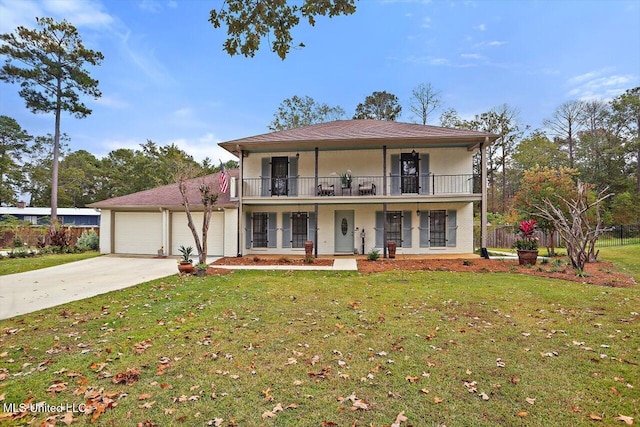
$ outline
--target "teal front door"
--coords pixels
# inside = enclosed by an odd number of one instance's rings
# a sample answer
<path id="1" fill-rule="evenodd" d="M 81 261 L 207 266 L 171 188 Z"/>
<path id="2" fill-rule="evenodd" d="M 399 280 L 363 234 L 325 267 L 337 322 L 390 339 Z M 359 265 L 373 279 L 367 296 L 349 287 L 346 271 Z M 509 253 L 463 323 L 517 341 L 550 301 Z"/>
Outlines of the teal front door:
<path id="1" fill-rule="evenodd" d="M 354 249 L 354 210 L 335 210 L 335 217 L 334 228 L 335 250 L 336 253 L 348 253 L 352 254 Z"/>

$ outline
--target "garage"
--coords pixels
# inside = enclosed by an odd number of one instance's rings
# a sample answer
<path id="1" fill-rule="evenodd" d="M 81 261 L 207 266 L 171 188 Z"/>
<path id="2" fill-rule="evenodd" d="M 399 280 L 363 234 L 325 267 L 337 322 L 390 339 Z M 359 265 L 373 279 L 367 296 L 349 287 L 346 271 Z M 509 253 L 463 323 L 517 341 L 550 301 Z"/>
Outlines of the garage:
<path id="1" fill-rule="evenodd" d="M 188 226 L 186 213 L 182 212 L 173 212 L 171 215 L 171 254 L 176 255 L 180 253 L 178 249 L 181 245 L 188 246 L 193 246 L 195 251 L 195 244 L 192 233 Z M 211 256 L 223 256 L 224 252 L 224 212 L 212 212 L 208 233 L 207 254 Z M 192 212 L 192 218 L 197 231 L 201 234 L 203 217 L 203 212 Z"/>
<path id="2" fill-rule="evenodd" d="M 120 254 L 157 254 L 158 249 L 162 246 L 162 215 L 158 212 L 115 212 L 113 228 L 114 234 L 114 252 Z"/>

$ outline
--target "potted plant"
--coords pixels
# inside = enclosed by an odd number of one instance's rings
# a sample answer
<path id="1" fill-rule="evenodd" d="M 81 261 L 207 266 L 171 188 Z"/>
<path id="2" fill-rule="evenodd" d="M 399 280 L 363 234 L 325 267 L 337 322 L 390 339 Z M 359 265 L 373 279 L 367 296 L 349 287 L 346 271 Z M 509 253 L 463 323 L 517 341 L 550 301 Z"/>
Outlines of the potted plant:
<path id="1" fill-rule="evenodd" d="M 388 241 L 387 242 L 387 246 L 389 258 L 394 259 L 396 255 L 396 251 L 397 245 L 395 241 L 390 240 Z"/>
<path id="2" fill-rule="evenodd" d="M 520 221 L 519 227 L 518 236 L 513 245 L 513 247 L 517 249 L 519 262 L 519 265 L 535 265 L 537 260 L 538 252 L 538 239 L 534 235 L 536 228 L 536 223 L 534 219 Z"/>
<path id="3" fill-rule="evenodd" d="M 196 276 L 204 276 L 208 267 L 208 264 L 204 263 L 199 263 L 195 266 L 196 270 Z"/>
<path id="4" fill-rule="evenodd" d="M 183 245 L 179 247 L 179 251 L 181 254 L 181 258 L 179 259 L 179 263 L 178 268 L 179 272 L 188 273 L 192 273 L 193 271 L 192 259 L 191 258 L 194 249 L 190 246 L 185 247 Z"/>
<path id="5" fill-rule="evenodd" d="M 341 184 L 342 188 L 351 188 L 352 180 L 351 170 L 347 170 L 344 174 L 340 174 L 341 180 Z"/>

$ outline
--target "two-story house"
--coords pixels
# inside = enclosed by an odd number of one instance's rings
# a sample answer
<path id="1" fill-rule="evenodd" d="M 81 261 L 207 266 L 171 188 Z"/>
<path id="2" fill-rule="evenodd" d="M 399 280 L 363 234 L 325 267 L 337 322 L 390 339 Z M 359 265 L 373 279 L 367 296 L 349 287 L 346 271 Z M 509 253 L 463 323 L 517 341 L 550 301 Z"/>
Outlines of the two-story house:
<path id="1" fill-rule="evenodd" d="M 473 231 L 474 202 L 481 202 L 483 237 L 486 236 L 486 148 L 497 139 L 497 135 L 481 132 L 376 120 L 347 120 L 325 123 L 224 142 L 219 144 L 240 159 L 238 219 L 239 254 L 304 254 L 304 241 L 313 240 L 316 255 L 367 253 L 374 248 L 386 253 L 387 241 L 396 242 L 399 254 L 466 254 L 474 252 Z M 480 171 L 475 171 L 473 158 L 476 153 L 481 153 Z"/>

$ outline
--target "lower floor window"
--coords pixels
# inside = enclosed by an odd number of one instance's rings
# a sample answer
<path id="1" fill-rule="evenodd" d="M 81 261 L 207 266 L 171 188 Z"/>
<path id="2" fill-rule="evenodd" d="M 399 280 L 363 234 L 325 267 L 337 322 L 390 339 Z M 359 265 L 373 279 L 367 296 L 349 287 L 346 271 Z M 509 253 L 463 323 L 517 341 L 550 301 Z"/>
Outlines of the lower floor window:
<path id="1" fill-rule="evenodd" d="M 429 216 L 430 246 L 433 247 L 442 247 L 446 246 L 446 211 L 442 210 L 435 210 L 429 212 L 430 218 Z"/>
<path id="2" fill-rule="evenodd" d="M 387 212 L 386 222 L 387 220 L 387 242 L 392 241 L 396 243 L 397 247 L 402 247 L 402 212 L 398 211 Z"/>
<path id="3" fill-rule="evenodd" d="M 252 239 L 253 243 L 253 247 L 262 247 L 266 248 L 268 240 L 268 213 L 253 213 L 252 218 L 252 226 L 253 234 Z"/>
<path id="4" fill-rule="evenodd" d="M 292 248 L 304 248 L 304 243 L 307 239 L 308 215 L 306 212 L 297 212 L 292 215 Z"/>

